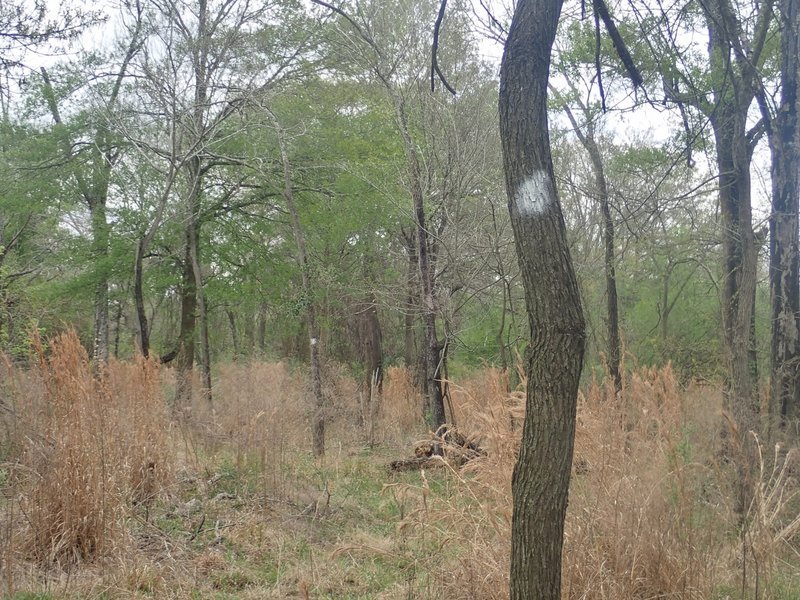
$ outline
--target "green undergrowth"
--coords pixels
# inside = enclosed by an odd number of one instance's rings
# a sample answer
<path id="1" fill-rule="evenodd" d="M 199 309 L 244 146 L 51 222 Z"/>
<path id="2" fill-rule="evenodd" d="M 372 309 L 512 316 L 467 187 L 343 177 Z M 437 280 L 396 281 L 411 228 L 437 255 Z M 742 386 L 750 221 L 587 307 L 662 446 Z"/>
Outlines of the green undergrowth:
<path id="1" fill-rule="evenodd" d="M 430 562 L 446 560 L 459 554 L 454 545 L 443 550 L 437 536 L 425 532 L 434 525 L 436 506 L 464 502 L 453 485 L 453 474 L 446 471 L 389 473 L 388 464 L 409 450 L 385 448 L 336 451 L 323 462 L 300 453 L 281 467 L 280 493 L 264 483 L 264 472 L 231 456 L 223 452 L 179 473 L 171 493 L 148 504 L 135 506 L 129 523 L 132 551 L 137 556 L 127 575 L 116 573 L 104 592 L 108 597 L 225 599 L 272 598 L 310 598 L 351 599 L 436 597 Z M 59 597 L 99 597 L 99 589 L 87 594 L 78 583 Z M 17 595 L 12 598 L 40 598 L 35 595 Z"/>

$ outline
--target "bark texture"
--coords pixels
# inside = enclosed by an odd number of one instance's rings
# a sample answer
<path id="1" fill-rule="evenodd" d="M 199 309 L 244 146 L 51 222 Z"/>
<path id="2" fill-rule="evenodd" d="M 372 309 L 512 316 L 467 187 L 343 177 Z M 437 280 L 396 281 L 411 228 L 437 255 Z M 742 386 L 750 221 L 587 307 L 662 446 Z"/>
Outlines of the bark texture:
<path id="1" fill-rule="evenodd" d="M 774 128 L 771 136 L 773 193 L 770 226 L 770 286 L 772 305 L 771 371 L 769 416 L 772 423 L 783 423 L 800 417 L 800 386 L 797 379 L 800 374 L 800 292 L 798 278 L 800 263 L 798 256 L 798 198 L 800 192 L 800 129 L 798 122 L 800 103 L 797 92 L 800 73 L 800 3 L 796 0 L 781 0 L 780 13 L 782 29 L 781 104 L 774 120 Z"/>
<path id="2" fill-rule="evenodd" d="M 585 327 L 579 292 L 568 249 L 564 220 L 555 189 L 546 110 L 550 55 L 561 8 L 561 0 L 518 0 L 502 60 L 499 109 L 500 128 L 509 205 L 526 298 L 532 340 L 526 357 L 528 378 L 527 409 L 520 454 L 512 480 L 514 514 L 512 524 L 512 548 L 510 591 L 512 600 L 559 600 L 564 521 L 574 443 L 576 401 L 585 343 Z"/>
<path id="3" fill-rule="evenodd" d="M 729 377 L 726 398 L 727 409 L 743 433 L 758 427 L 759 404 L 755 376 L 755 366 L 752 361 L 752 347 L 751 332 L 754 307 L 757 253 L 752 225 L 750 159 L 746 133 L 746 111 L 742 113 L 731 99 L 720 103 L 711 121 L 716 141 L 723 256 L 722 314 Z"/>

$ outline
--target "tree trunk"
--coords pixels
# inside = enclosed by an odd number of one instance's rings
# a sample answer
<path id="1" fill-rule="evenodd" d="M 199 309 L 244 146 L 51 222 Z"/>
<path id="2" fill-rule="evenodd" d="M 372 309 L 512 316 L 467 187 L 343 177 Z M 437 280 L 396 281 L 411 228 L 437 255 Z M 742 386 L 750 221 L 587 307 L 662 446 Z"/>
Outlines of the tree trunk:
<path id="1" fill-rule="evenodd" d="M 201 188 L 202 190 L 202 176 L 200 172 L 199 158 L 190 162 L 191 183 L 189 193 L 190 225 L 195 235 L 189 235 L 189 256 L 195 284 L 195 299 L 200 329 L 200 364 L 203 381 L 203 395 L 206 402 L 209 406 L 213 405 L 211 378 L 211 361 L 208 328 L 208 314 L 206 306 L 199 247 L 200 228 L 199 217 Z"/>
<path id="2" fill-rule="evenodd" d="M 415 234 L 412 232 L 407 234 L 403 230 L 403 236 L 408 259 L 406 283 L 406 298 L 404 314 L 404 359 L 407 370 L 412 373 L 416 363 L 414 318 L 416 313 L 416 304 L 415 299 L 418 295 L 416 282 L 418 270 Z"/>
<path id="3" fill-rule="evenodd" d="M 587 133 L 583 133 L 569 106 L 564 102 L 564 108 L 577 136 L 589 155 L 595 180 L 595 188 L 603 219 L 604 259 L 604 269 L 606 284 L 607 309 L 606 313 L 607 327 L 607 365 L 618 394 L 622 389 L 622 378 L 620 370 L 621 348 L 619 325 L 618 299 L 615 270 L 615 227 L 610 206 L 608 188 L 602 156 L 594 136 L 594 124 L 589 120 L 591 117 L 588 110 L 582 105 L 583 111 L 587 121 Z"/>
<path id="4" fill-rule="evenodd" d="M 800 137 L 798 83 L 800 71 L 800 4 L 796 0 L 782 0 L 780 13 L 782 21 L 781 52 L 782 56 L 781 79 L 781 106 L 775 118 L 772 136 L 772 212 L 770 220 L 770 285 L 772 309 L 771 369 L 769 419 L 772 426 L 800 416 L 800 386 L 797 381 L 800 374 L 800 297 L 798 246 L 798 195 L 800 191 Z"/>
<path id="5" fill-rule="evenodd" d="M 258 310 L 257 321 L 258 319 L 257 330 L 257 338 L 256 342 L 258 350 L 263 355 L 266 351 L 266 337 L 267 315 L 267 309 L 266 305 L 261 305 Z"/>
<path id="6" fill-rule="evenodd" d="M 192 392 L 192 375 L 196 345 L 196 330 L 199 317 L 200 321 L 201 368 L 203 375 L 204 397 L 211 405 L 210 356 L 208 344 L 207 319 L 199 252 L 200 224 L 200 205 L 204 171 L 203 160 L 198 153 L 202 147 L 201 141 L 206 133 L 205 113 L 208 102 L 208 74 L 207 67 L 210 42 L 208 27 L 208 0 L 199 0 L 197 7 L 197 35 L 192 52 L 193 89 L 194 97 L 188 133 L 195 152 L 186 160 L 187 186 L 185 225 L 185 252 L 183 265 L 181 323 L 178 355 L 176 361 L 176 393 L 175 410 L 180 411 L 190 407 Z"/>
<path id="7" fill-rule="evenodd" d="M 365 401 L 361 411 L 361 422 L 372 428 L 374 411 L 373 401 L 377 401 L 382 393 L 383 375 L 382 334 L 378 315 L 376 299 L 374 293 L 369 293 L 361 304 L 359 311 L 360 315 L 360 324 L 359 331 L 361 359 L 363 363 L 365 372 Z"/>
<path id="8" fill-rule="evenodd" d="M 172 161 L 169 168 L 166 187 L 162 193 L 156 210 L 156 214 L 137 244 L 134 260 L 134 292 L 136 342 L 143 357 L 148 358 L 150 349 L 150 325 L 148 321 L 144 302 L 143 279 L 144 258 L 161 223 L 167 202 L 175 182 L 176 171 L 175 162 Z"/>
<path id="9" fill-rule="evenodd" d="M 231 332 L 233 349 L 233 360 L 236 361 L 240 354 L 239 338 L 238 333 L 235 313 L 230 309 L 226 309 L 226 314 L 228 319 Z"/>
<path id="10" fill-rule="evenodd" d="M 190 240 L 196 233 L 194 220 L 190 219 L 185 231 L 184 256 L 182 263 L 181 303 L 179 342 L 177 356 L 175 360 L 176 370 L 176 391 L 173 410 L 176 415 L 182 418 L 186 417 L 191 406 L 192 394 L 192 375 L 195 352 L 195 334 L 197 311 L 197 287 L 190 249 L 192 244 Z"/>
<path id="11" fill-rule="evenodd" d="M 714 132 L 718 174 L 723 268 L 721 296 L 723 332 L 728 374 L 724 408 L 737 424 L 738 442 L 732 447 L 723 437 L 724 451 L 730 455 L 733 449 L 739 454 L 733 456 L 740 468 L 742 495 L 739 510 L 746 510 L 751 471 L 755 466 L 746 437 L 750 430 L 759 431 L 759 400 L 757 390 L 754 337 L 752 333 L 757 266 L 757 249 L 752 224 L 750 165 L 751 152 L 747 126 L 748 111 L 756 95 L 757 67 L 770 22 L 771 3 L 764 3 L 759 9 L 758 22 L 751 39 L 743 38 L 745 30 L 728 0 L 709 0 L 701 5 L 709 36 L 709 60 L 713 75 L 710 80 L 714 102 L 702 100 L 700 105 L 708 118 Z M 723 436 L 728 425 L 723 423 Z"/>
<path id="12" fill-rule="evenodd" d="M 500 325 L 497 332 L 496 340 L 499 352 L 500 366 L 503 371 L 507 373 L 509 365 L 507 355 L 507 350 L 505 341 L 505 337 L 507 306 L 507 293 L 504 278 L 501 282 L 503 295 L 502 296 L 501 319 Z"/>
<path id="13" fill-rule="evenodd" d="M 213 409 L 212 381 L 211 370 L 211 356 L 208 321 L 208 315 L 205 298 L 205 292 L 203 288 L 201 272 L 199 261 L 196 257 L 193 267 L 196 273 L 195 278 L 202 283 L 198 287 L 197 297 L 198 317 L 200 325 L 201 345 L 201 368 L 203 388 L 203 396 L 208 406 Z"/>
<path id="14" fill-rule="evenodd" d="M 662 295 L 659 318 L 660 331 L 662 344 L 662 349 L 666 350 L 667 344 L 666 344 L 669 334 L 669 317 L 671 312 L 671 308 L 669 304 L 669 295 L 670 283 L 673 266 L 670 264 L 666 273 L 663 278 L 662 287 Z"/>
<path id="15" fill-rule="evenodd" d="M 312 389 L 314 400 L 314 412 L 312 420 L 312 438 L 314 455 L 319 458 L 325 455 L 325 404 L 323 395 L 319 344 L 320 340 L 313 286 L 311 281 L 309 260 L 303 230 L 294 200 L 293 186 L 290 165 L 284 132 L 275 116 L 270 113 L 277 133 L 283 171 L 283 198 L 291 217 L 292 228 L 297 248 L 297 259 L 301 269 L 303 291 L 306 302 L 306 319 L 308 328 Z"/>
<path id="16" fill-rule="evenodd" d="M 144 238 L 141 238 L 138 243 L 134 261 L 134 289 L 133 293 L 136 317 L 136 340 L 139 351 L 143 357 L 148 358 L 150 345 L 149 332 L 149 325 L 144 302 L 143 281 L 143 268 Z"/>
<path id="17" fill-rule="evenodd" d="M 736 464 L 738 481 L 735 511 L 743 519 L 752 498 L 756 458 L 748 436 L 750 431 L 760 432 L 759 413 L 760 403 L 757 391 L 756 371 L 754 362 L 753 325 L 757 261 L 757 251 L 752 224 L 751 203 L 750 156 L 746 133 L 746 111 L 740 111 L 731 97 L 722 95 L 715 112 L 710 118 L 715 138 L 718 171 L 723 265 L 721 300 L 723 327 L 728 376 L 724 398 L 724 408 L 737 427 L 731 430 L 727 420 L 723 421 L 721 431 L 722 452 Z"/>
<path id="18" fill-rule="evenodd" d="M 422 392 L 425 399 L 420 414 L 424 416 L 428 413 L 427 385 L 425 352 L 419 352 L 418 345 L 419 333 L 418 328 L 419 300 L 421 296 L 419 282 L 419 267 L 416 238 L 416 234 L 413 230 L 408 234 L 403 230 L 403 236 L 405 243 L 408 259 L 407 272 L 407 294 L 404 315 L 404 360 L 415 387 Z"/>
<path id="19" fill-rule="evenodd" d="M 551 51 L 561 7 L 561 0 L 518 0 L 502 59 L 499 108 L 501 137 L 510 213 L 526 296 L 531 342 L 526 356 L 528 380 L 526 416 L 521 447 L 512 482 L 513 506 L 510 596 L 512 600 L 560 600 L 561 564 L 564 524 L 574 442 L 577 393 L 585 343 L 585 327 L 578 286 L 570 258 L 563 216 L 556 194 L 547 122 L 547 89 Z"/>
<path id="20" fill-rule="evenodd" d="M 739 114 L 730 101 L 723 101 L 717 108 L 717 113 L 711 120 L 715 135 L 718 171 L 723 257 L 722 316 L 729 377 L 726 398 L 726 408 L 737 424 L 742 436 L 751 430 L 758 430 L 759 403 L 752 359 L 751 332 L 755 293 L 757 252 L 752 224 L 749 150 L 746 135 L 746 115 Z"/>
<path id="21" fill-rule="evenodd" d="M 421 308 L 425 335 L 425 358 L 429 424 L 434 431 L 446 421 L 441 373 L 442 369 L 442 346 L 437 337 L 436 324 L 437 309 L 435 300 L 434 275 L 429 253 L 429 240 L 424 203 L 421 169 L 416 147 L 409 131 L 408 120 L 403 99 L 396 91 L 391 91 L 395 106 L 395 112 L 404 145 L 414 208 L 417 258 L 418 262 L 422 304 Z"/>
<path id="22" fill-rule="evenodd" d="M 615 239 L 614 222 L 611 214 L 605 175 L 602 162 L 596 144 L 592 141 L 591 154 L 604 224 L 604 238 L 605 254 L 604 267 L 606 282 L 607 310 L 608 366 L 610 375 L 613 379 L 616 392 L 620 392 L 622 388 L 622 375 L 620 370 L 621 356 L 621 345 L 619 327 L 618 301 L 615 268 Z"/>
<path id="23" fill-rule="evenodd" d="M 244 345 L 240 350 L 243 356 L 247 356 L 252 357 L 255 351 L 256 343 L 256 335 L 258 323 L 257 310 L 252 312 L 249 308 L 245 314 L 245 332 L 244 330 L 245 341 Z"/>
<path id="24" fill-rule="evenodd" d="M 89 202 L 91 217 L 92 239 L 92 255 L 94 263 L 95 288 L 94 301 L 95 312 L 94 317 L 93 356 L 96 365 L 107 363 L 109 358 L 109 321 L 108 288 L 109 284 L 108 271 L 108 257 L 110 237 L 105 204 L 107 192 L 106 188 L 106 196 L 93 198 Z M 106 176 L 110 176 L 109 172 Z"/>
<path id="25" fill-rule="evenodd" d="M 113 354 L 115 359 L 119 359 L 119 353 L 121 334 L 121 325 L 123 313 L 123 304 L 121 300 L 116 301 L 116 308 L 114 325 L 114 350 Z"/>

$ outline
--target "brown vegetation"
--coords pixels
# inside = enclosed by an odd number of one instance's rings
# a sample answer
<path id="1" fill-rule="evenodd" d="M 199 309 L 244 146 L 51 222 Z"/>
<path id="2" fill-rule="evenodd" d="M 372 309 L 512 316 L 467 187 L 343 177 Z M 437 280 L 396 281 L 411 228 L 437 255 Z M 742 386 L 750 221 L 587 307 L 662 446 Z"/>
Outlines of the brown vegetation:
<path id="1" fill-rule="evenodd" d="M 508 392 L 506 373 L 489 367 L 448 386 L 460 432 L 487 452 L 460 468 L 442 461 L 443 468 L 388 474 L 390 460 L 413 453 L 413 440 L 424 437 L 423 402 L 405 370 L 389 367 L 381 404 L 376 412 L 373 451 L 365 445 L 366 432 L 358 428 L 360 406 L 357 383 L 338 367 L 327 365 L 332 383 L 326 391 L 330 447 L 325 461 L 312 459 L 310 441 L 312 399 L 304 376 L 283 363 L 236 364 L 222 367 L 215 386 L 215 412 L 210 415 L 198 396 L 188 422 L 171 424 L 167 403 L 172 393 L 172 374 L 152 361 L 114 362 L 96 376 L 74 334 L 66 334 L 39 348 L 36 364 L 26 369 L 3 363 L 0 382 L 2 430 L 0 572 L 5 592 L 54 590 L 51 597 L 160 597 L 315 598 L 507 598 L 510 550 L 511 482 L 524 410 L 523 389 Z M 733 466 L 717 462 L 719 391 L 704 385 L 680 386 L 670 369 L 643 369 L 628 377 L 619 396 L 612 383 L 592 382 L 581 396 L 564 556 L 564 599 L 740 598 L 743 582 L 751 598 L 790 598 L 798 576 L 795 536 L 799 527 L 795 453 L 761 447 L 761 477 L 753 486 L 754 501 L 743 523 L 734 510 Z"/>
<path id="2" fill-rule="evenodd" d="M 9 452 L 4 458 L 15 493 L 10 502 L 9 510 L 16 508 L 21 528 L 9 527 L 9 545 L 19 551 L 21 557 L 45 565 L 65 566 L 76 562 L 90 562 L 113 551 L 124 541 L 124 509 L 126 505 L 151 501 L 170 477 L 171 461 L 166 447 L 167 425 L 156 363 L 141 359 L 129 364 L 115 363 L 97 377 L 92 373 L 87 355 L 74 332 L 55 337 L 47 352 L 37 340 L 37 365 L 28 371 L 12 369 L 7 363 L 5 371 L 7 439 L 3 445 Z"/>

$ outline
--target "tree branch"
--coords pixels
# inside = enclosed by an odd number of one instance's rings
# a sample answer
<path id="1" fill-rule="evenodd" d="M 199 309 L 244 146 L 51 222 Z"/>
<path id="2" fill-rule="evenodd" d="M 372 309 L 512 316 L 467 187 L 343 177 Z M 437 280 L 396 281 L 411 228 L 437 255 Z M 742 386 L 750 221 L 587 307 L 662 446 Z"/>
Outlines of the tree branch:
<path id="1" fill-rule="evenodd" d="M 448 91 L 455 97 L 456 91 L 449 83 L 439 67 L 437 57 L 438 51 L 440 30 L 444 17 L 448 0 L 441 0 L 439 11 L 435 23 L 433 36 L 431 62 L 431 92 L 435 92 L 435 80 L 437 76 Z"/>
<path id="2" fill-rule="evenodd" d="M 365 32 L 351 16 L 342 9 L 335 6 L 323 0 L 310 0 L 315 4 L 322 6 L 330 10 L 339 15 L 348 21 L 358 34 L 361 39 L 369 45 L 376 53 L 381 58 L 383 58 L 383 54 L 377 44 L 371 36 Z"/>
<path id="3" fill-rule="evenodd" d="M 593 0 L 594 13 L 601 18 L 612 41 L 615 49 L 627 72 L 631 80 L 635 87 L 643 88 L 643 79 L 631 56 L 623 39 L 610 15 L 604 0 Z"/>

